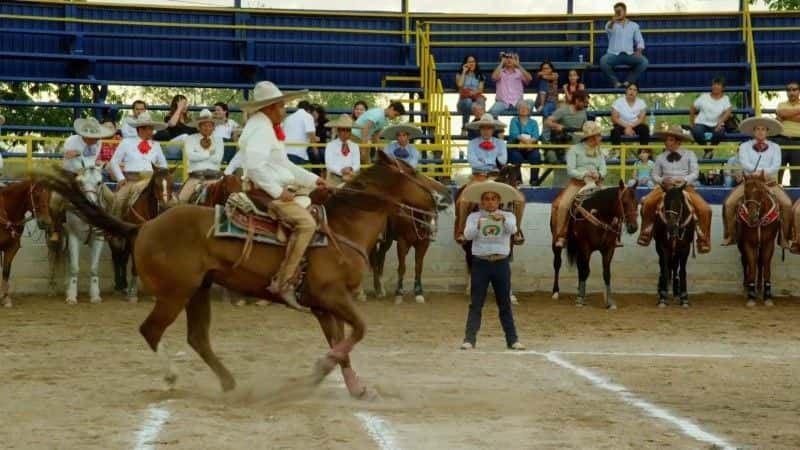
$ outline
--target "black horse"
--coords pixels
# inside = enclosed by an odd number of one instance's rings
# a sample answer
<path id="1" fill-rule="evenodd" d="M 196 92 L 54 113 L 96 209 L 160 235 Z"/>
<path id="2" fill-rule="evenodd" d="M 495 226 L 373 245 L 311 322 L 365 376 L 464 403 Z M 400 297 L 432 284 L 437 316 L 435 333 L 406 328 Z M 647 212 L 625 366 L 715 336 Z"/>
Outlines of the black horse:
<path id="1" fill-rule="evenodd" d="M 658 209 L 657 219 L 654 224 L 654 237 L 659 258 L 660 272 L 658 286 L 658 307 L 667 307 L 669 283 L 671 279 L 673 296 L 678 298 L 682 307 L 689 307 L 686 276 L 686 265 L 690 252 L 695 232 L 696 218 L 684 195 L 685 185 L 669 188 L 665 193 L 662 204 Z"/>
<path id="2" fill-rule="evenodd" d="M 584 306 L 586 294 L 586 280 L 590 273 L 590 256 L 595 251 L 600 251 L 603 259 L 603 277 L 605 285 L 604 295 L 607 309 L 617 309 L 611 294 L 610 277 L 610 266 L 617 244 L 617 239 L 621 231 L 622 222 L 624 222 L 628 233 L 633 235 L 638 229 L 637 205 L 635 184 L 627 188 L 621 180 L 618 187 L 603 188 L 578 199 L 572 209 L 568 220 L 567 257 L 570 266 L 577 264 L 579 282 L 576 306 Z M 554 256 L 553 266 L 554 270 L 553 298 L 557 299 L 559 295 L 559 272 L 562 264 L 561 248 L 555 246 L 557 208 L 555 200 L 551 214 L 551 230 L 553 237 L 552 249 Z"/>

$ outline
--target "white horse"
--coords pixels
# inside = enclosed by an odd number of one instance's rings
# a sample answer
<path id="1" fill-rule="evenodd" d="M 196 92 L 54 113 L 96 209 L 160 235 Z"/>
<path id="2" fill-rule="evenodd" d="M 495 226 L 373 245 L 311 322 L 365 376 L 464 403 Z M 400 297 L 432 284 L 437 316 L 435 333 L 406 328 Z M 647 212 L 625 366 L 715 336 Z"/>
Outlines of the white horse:
<path id="1" fill-rule="evenodd" d="M 78 278 L 80 274 L 80 255 L 83 244 L 90 245 L 91 256 L 89 298 L 91 303 L 99 303 L 103 301 L 100 295 L 99 268 L 99 262 L 105 241 L 104 235 L 97 229 L 86 224 L 81 217 L 76 214 L 72 208 L 68 207 L 65 214 L 66 220 L 64 228 L 67 239 L 67 248 L 69 255 L 69 263 L 66 287 L 66 294 L 65 303 L 72 305 L 77 304 L 78 290 Z M 109 209 L 113 200 L 113 193 L 103 184 L 102 168 L 95 166 L 84 167 L 78 174 L 76 180 L 87 199 L 105 209 Z"/>

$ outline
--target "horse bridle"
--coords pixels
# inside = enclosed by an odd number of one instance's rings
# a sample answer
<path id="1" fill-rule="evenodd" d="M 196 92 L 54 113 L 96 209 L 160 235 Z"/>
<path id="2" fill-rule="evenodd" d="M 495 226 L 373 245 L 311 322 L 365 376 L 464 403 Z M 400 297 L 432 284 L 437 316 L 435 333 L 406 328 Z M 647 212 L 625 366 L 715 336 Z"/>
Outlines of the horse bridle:
<path id="1" fill-rule="evenodd" d="M 658 210 L 658 214 L 665 225 L 669 223 L 668 217 L 675 217 L 677 222 L 684 215 L 685 199 L 682 199 L 680 209 L 676 211 L 665 209 L 663 203 L 663 199 L 661 206 Z M 670 241 L 675 239 L 682 240 L 688 227 L 694 218 L 693 214 L 688 214 L 683 222 L 678 225 L 677 229 L 677 233 L 668 233 L 667 237 Z"/>
<path id="2" fill-rule="evenodd" d="M 593 214 L 593 213 L 582 206 L 582 200 L 580 204 L 575 205 L 574 211 L 581 214 L 585 220 L 602 229 L 606 232 L 610 232 L 621 236 L 621 225 L 618 221 L 619 217 L 615 217 L 611 224 L 606 223 Z M 619 208 L 622 213 L 622 222 L 628 223 L 628 218 L 626 215 L 622 199 L 625 193 L 630 188 L 627 186 L 623 189 L 618 201 Z M 573 212 L 572 215 L 573 219 L 580 220 Z"/>
<path id="3" fill-rule="evenodd" d="M 750 220 L 749 214 L 739 214 L 739 216 L 748 227 L 753 228 L 764 226 L 774 221 L 773 214 L 778 204 L 772 194 L 767 193 L 767 197 L 771 203 L 767 213 L 763 217 L 761 214 L 762 203 L 760 201 L 748 199 L 747 200 L 746 195 L 738 209 L 743 209 L 745 213 L 749 213 L 748 204 L 752 204 L 756 206 L 757 218 L 754 222 Z"/>

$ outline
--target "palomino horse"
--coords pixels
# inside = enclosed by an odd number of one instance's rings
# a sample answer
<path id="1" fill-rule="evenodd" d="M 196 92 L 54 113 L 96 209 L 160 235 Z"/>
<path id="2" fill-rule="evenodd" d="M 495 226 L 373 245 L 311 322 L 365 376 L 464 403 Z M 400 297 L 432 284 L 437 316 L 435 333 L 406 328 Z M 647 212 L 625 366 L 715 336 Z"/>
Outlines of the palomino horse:
<path id="1" fill-rule="evenodd" d="M 235 388 L 234 378 L 213 352 L 209 340 L 210 311 L 209 292 L 212 282 L 256 297 L 274 300 L 266 289 L 285 255 L 285 247 L 254 244 L 251 254 L 236 267 L 243 254 L 245 242 L 237 239 L 208 237 L 214 223 L 214 209 L 184 204 L 174 208 L 143 224 L 133 224 L 118 220 L 86 200 L 74 182 L 60 175 L 42 176 L 44 182 L 72 202 L 90 222 L 111 234 L 132 241 L 134 257 L 142 279 L 156 297 L 155 307 L 139 329 L 152 350 L 168 363 L 169 357 L 161 341 L 164 332 L 185 308 L 188 328 L 188 342 L 216 374 L 225 392 Z M 313 378 L 317 384 L 339 363 L 347 388 L 352 396 L 364 397 L 370 394 L 351 368 L 350 352 L 365 336 L 365 323 L 351 296 L 360 285 L 364 271 L 369 268 L 366 249 L 374 246 L 380 232 L 384 229 L 387 217 L 399 208 L 410 213 L 444 209 L 451 201 L 449 192 L 444 186 L 417 172 L 407 164 L 389 158 L 379 151 L 377 161 L 336 192 L 325 202 L 331 238 L 340 244 L 308 249 L 307 272 L 299 291 L 299 303 L 310 308 L 320 323 L 331 349 L 315 366 Z M 178 377 L 167 363 L 166 381 L 172 386 Z M 345 324 L 350 327 L 350 334 L 345 336 Z"/>
<path id="2" fill-rule="evenodd" d="M 516 190 L 522 181 L 521 166 L 514 164 L 506 164 L 500 171 L 495 181 L 513 186 Z M 473 258 L 471 242 L 466 242 L 461 245 L 464 252 L 466 267 L 467 267 L 466 294 L 468 297 L 471 284 L 470 277 Z M 501 205 L 501 209 L 514 212 L 514 203 L 506 205 Z M 457 202 L 466 185 L 458 190 L 455 197 Z M 455 223 L 459 223 L 459 212 L 457 207 L 456 214 Z M 512 303 L 517 303 L 516 297 L 510 293 Z M 513 245 L 512 247 L 512 259 L 513 257 Z"/>
<path id="3" fill-rule="evenodd" d="M 32 219 L 36 219 L 38 226 L 42 229 L 46 229 L 51 226 L 49 211 L 50 191 L 41 184 L 28 180 L 13 183 L 0 189 L 0 250 L 2 254 L 2 261 L 3 271 L 0 286 L 0 301 L 4 307 L 12 307 L 13 303 L 9 293 L 9 280 L 12 262 L 21 245 L 21 238 L 25 224 Z M 30 219 L 25 217 L 28 211 L 32 212 Z"/>
<path id="4" fill-rule="evenodd" d="M 610 281 L 611 275 L 610 268 L 623 220 L 630 235 L 638 230 L 637 215 L 636 184 L 628 187 L 620 180 L 618 187 L 600 189 L 577 201 L 571 211 L 568 224 L 567 253 L 569 266 L 577 263 L 579 284 L 576 306 L 585 306 L 586 280 L 590 273 L 590 256 L 595 251 L 600 251 L 603 259 L 603 277 L 605 285 L 604 297 L 607 309 L 616 309 L 616 304 L 612 297 Z M 554 271 L 553 298 L 558 300 L 559 292 L 559 273 L 561 265 L 561 248 L 555 247 L 557 198 L 553 204 L 550 223 L 553 236 Z"/>
<path id="5" fill-rule="evenodd" d="M 382 278 L 386 254 L 393 242 L 397 241 L 398 269 L 398 278 L 395 293 L 395 304 L 402 304 L 404 295 L 403 282 L 406 269 L 405 260 L 410 249 L 414 247 L 415 265 L 414 292 L 416 303 L 425 303 L 421 279 L 424 258 L 431 241 L 431 236 L 435 231 L 435 220 L 431 220 L 431 217 L 418 214 L 405 215 L 398 214 L 389 216 L 383 238 L 370 255 L 370 262 L 373 274 L 373 280 L 376 296 L 381 297 L 386 296 Z"/>
<path id="6" fill-rule="evenodd" d="M 173 175 L 175 168 L 166 169 L 153 166 L 153 172 L 152 176 L 134 202 L 123 206 L 122 220 L 128 222 L 136 224 L 143 223 L 154 218 L 171 206 L 173 199 L 173 186 L 174 182 Z M 135 259 L 132 266 L 130 286 L 127 281 L 127 267 L 131 254 L 131 249 L 129 243 L 123 240 L 110 239 L 109 243 L 112 253 L 115 281 L 115 292 L 127 292 L 127 299 L 131 302 L 138 302 L 138 284 L 137 267 Z"/>
<path id="7" fill-rule="evenodd" d="M 671 187 L 666 190 L 662 203 L 659 207 L 653 230 L 656 248 L 659 258 L 660 272 L 658 286 L 658 307 L 667 307 L 670 280 L 672 280 L 672 288 L 673 296 L 679 299 L 681 307 L 689 307 L 686 274 L 686 265 L 691 250 L 695 232 L 696 218 L 684 195 L 685 185 Z"/>
<path id="8" fill-rule="evenodd" d="M 89 294 L 91 303 L 99 303 L 103 300 L 100 295 L 99 263 L 105 241 L 103 233 L 95 228 L 87 224 L 74 211 L 68 204 L 65 213 L 65 221 L 64 228 L 66 236 L 66 246 L 69 256 L 68 277 L 66 287 L 65 303 L 72 305 L 77 304 L 78 292 L 78 280 L 80 272 L 80 256 L 82 245 L 90 245 L 90 281 Z M 113 193 L 103 182 L 102 168 L 92 165 L 82 169 L 75 178 L 77 183 L 88 200 L 105 210 L 109 210 L 113 201 Z M 60 261 L 65 243 L 61 241 L 48 241 L 51 286 L 55 285 L 55 273 Z"/>
<path id="9" fill-rule="evenodd" d="M 737 208 L 737 244 L 740 251 L 744 277 L 744 287 L 747 293 L 747 306 L 756 306 L 757 289 L 762 289 L 763 300 L 766 306 L 772 306 L 771 275 L 771 261 L 774 253 L 776 237 L 780 231 L 780 219 L 779 207 L 776 200 L 769 192 L 767 188 L 768 181 L 762 171 L 761 175 L 744 175 L 744 194 L 742 202 Z"/>

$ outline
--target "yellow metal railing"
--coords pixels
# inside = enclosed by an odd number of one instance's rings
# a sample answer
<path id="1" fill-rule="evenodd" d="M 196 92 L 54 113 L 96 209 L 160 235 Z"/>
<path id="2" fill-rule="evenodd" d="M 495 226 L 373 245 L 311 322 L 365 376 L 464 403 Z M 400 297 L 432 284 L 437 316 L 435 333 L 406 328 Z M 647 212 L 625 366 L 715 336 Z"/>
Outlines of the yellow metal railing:
<path id="1" fill-rule="evenodd" d="M 743 13 L 744 23 L 744 27 L 746 35 L 747 55 L 747 60 L 749 64 L 751 81 L 750 94 L 753 107 L 756 116 L 761 116 L 761 111 L 760 92 L 759 87 L 757 67 L 757 62 L 751 16 L 749 6 L 749 1 L 745 1 Z"/>

